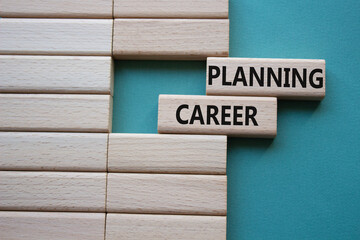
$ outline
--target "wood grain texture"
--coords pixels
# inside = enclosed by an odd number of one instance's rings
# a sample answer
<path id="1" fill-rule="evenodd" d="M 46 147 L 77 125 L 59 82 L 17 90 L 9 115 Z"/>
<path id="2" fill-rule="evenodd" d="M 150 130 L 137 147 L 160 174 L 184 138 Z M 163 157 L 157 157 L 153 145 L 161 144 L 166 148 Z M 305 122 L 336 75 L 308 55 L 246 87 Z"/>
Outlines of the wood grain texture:
<path id="1" fill-rule="evenodd" d="M 181 240 L 185 239 L 200 240 L 226 240 L 226 216 L 196 216 L 174 215 L 153 215 L 149 214 L 145 215 L 137 214 L 107 214 L 106 240 L 122 239 L 141 240 L 146 239 L 169 240 Z"/>
<path id="2" fill-rule="evenodd" d="M 106 173 L 86 173 L 64 172 L 32 172 L 10 171 L 0 171 L 0 210 L 39 211 L 74 211 L 105 212 L 106 177 Z"/>
<path id="3" fill-rule="evenodd" d="M 0 55 L 0 80 L 1 78 L 0 92 L 10 93 L 14 93 L 18 92 L 23 93 L 87 93 L 112 94 L 113 81 L 112 66 L 113 62 L 111 57 L 78 57 L 72 56 L 26 56 Z"/>
<path id="4" fill-rule="evenodd" d="M 208 95 L 227 95 L 250 96 L 273 96 L 285 99 L 319 100 L 325 97 L 325 60 L 295 59 L 278 59 L 234 58 L 207 58 L 207 82 L 206 91 Z"/>
<path id="5" fill-rule="evenodd" d="M 94 55 L 111 56 L 112 36 L 112 26 L 113 20 L 107 19 L 32 19 L 10 18 L 0 18 L 0 54 L 27 55 Z"/>
<path id="6" fill-rule="evenodd" d="M 44 18 L 50 18 L 48 17 L 57 18 L 112 18 L 112 0 L 30 0 L 0 0 L 0 17 L 18 17 L 37 18 L 35 17 Z"/>
<path id="7" fill-rule="evenodd" d="M 115 173 L 108 173 L 107 204 L 107 212 L 132 213 L 179 214 L 221 215 L 226 215 L 227 197 L 227 177 L 224 175 L 191 175 L 169 174 L 137 174 Z"/>
<path id="8" fill-rule="evenodd" d="M 203 134 L 215 134 L 245 137 L 262 137 L 267 138 L 276 136 L 277 126 L 277 99 L 272 97 L 241 97 L 219 96 L 202 96 L 180 95 L 159 95 L 158 120 L 158 133 L 165 133 Z"/>
<path id="9" fill-rule="evenodd" d="M 0 211 L 0 239 L 5 240 L 20 240 L 18 239 L 35 240 L 49 239 L 56 240 L 74 240 L 81 239 L 91 240 L 104 239 L 105 220 L 105 213 L 75 213 L 53 212 L 27 212 L 5 211 Z"/>
<path id="10" fill-rule="evenodd" d="M 0 170 L 9 170 L 54 171 L 106 171 L 108 134 L 96 133 L 55 133 L 15 132 L 0 132 Z"/>
<path id="11" fill-rule="evenodd" d="M 36 94 L 0 94 L 0 130 L 5 131 L 58 131 L 81 132 L 111 132 L 111 110 L 112 97 L 108 95 L 82 95 Z"/>
<path id="12" fill-rule="evenodd" d="M 228 56 L 229 48 L 229 19 L 114 19 L 114 26 L 113 54 L 115 58 L 122 59 L 152 59 L 156 60 L 160 59 L 179 60 L 203 60 L 210 56 Z"/>
<path id="13" fill-rule="evenodd" d="M 123 134 L 111 133 L 109 137 L 108 168 L 108 172 L 161 173 L 180 173 L 213 174 L 226 174 L 226 169 L 227 140 L 226 136 L 210 136 L 158 134 Z"/>
<path id="14" fill-rule="evenodd" d="M 228 0 L 114 0 L 114 17 L 117 18 L 228 18 Z"/>

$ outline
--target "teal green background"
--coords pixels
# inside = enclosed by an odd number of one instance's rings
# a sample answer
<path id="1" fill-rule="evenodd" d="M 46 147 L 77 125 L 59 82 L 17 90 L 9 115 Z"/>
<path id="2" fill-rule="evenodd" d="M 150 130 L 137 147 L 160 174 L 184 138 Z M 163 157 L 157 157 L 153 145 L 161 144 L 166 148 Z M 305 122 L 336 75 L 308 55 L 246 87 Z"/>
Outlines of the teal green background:
<path id="1" fill-rule="evenodd" d="M 228 239 L 250 240 L 265 239 L 302 239 L 330 240 L 335 239 L 360 239 L 360 108 L 358 104 L 360 93 L 359 75 L 360 51 L 360 0 L 349 1 L 303 0 L 299 1 L 269 0 L 230 0 L 230 56 L 238 57 L 293 58 L 326 59 L 326 98 L 321 102 L 287 101 L 279 101 L 278 126 L 278 136 L 273 140 L 229 138 L 228 146 Z M 116 61 L 113 131 L 131 133 L 157 133 L 157 114 L 158 94 L 205 94 L 205 62 L 163 61 Z"/>

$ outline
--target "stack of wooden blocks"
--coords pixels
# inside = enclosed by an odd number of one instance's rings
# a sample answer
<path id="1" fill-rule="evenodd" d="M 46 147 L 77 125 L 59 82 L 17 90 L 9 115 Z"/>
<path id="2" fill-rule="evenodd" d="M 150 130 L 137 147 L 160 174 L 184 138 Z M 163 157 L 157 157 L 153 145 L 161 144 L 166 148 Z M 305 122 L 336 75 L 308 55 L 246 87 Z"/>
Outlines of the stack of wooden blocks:
<path id="1" fill-rule="evenodd" d="M 0 239 L 226 239 L 227 187 L 226 166 L 227 136 L 254 137 L 275 137 L 277 130 L 277 98 L 306 99 L 322 99 L 325 94 L 325 62 L 320 60 L 257 59 L 229 58 L 228 0 L 32 0 L 0 0 L 0 26 L 0 224 Z M 120 59 L 207 60 L 207 96 L 159 95 L 158 128 L 159 134 L 111 134 L 113 75 L 113 58 Z"/>

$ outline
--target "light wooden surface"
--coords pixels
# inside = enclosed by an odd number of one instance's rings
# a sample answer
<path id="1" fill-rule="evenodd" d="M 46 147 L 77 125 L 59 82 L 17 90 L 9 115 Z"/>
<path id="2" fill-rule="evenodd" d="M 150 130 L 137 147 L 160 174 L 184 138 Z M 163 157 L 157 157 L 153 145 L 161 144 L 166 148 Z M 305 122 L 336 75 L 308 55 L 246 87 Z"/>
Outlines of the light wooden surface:
<path id="1" fill-rule="evenodd" d="M 33 17 L 46 18 L 52 17 L 55 18 L 112 18 L 112 0 L 0 0 L 0 17 L 22 17 L 35 18 Z"/>
<path id="2" fill-rule="evenodd" d="M 114 0 L 114 17 L 117 18 L 228 18 L 228 0 Z"/>
<path id="3" fill-rule="evenodd" d="M 228 56 L 229 48 L 229 19 L 115 19 L 114 26 L 113 54 L 115 58 L 122 59 L 164 59 L 177 60 L 181 59 L 186 60 L 204 60 L 208 56 Z"/>
<path id="4" fill-rule="evenodd" d="M 33 19 L 11 18 L 0 18 L 0 54 L 33 55 L 94 55 L 111 56 L 112 36 L 112 26 L 113 20 L 107 19 Z"/>
<path id="5" fill-rule="evenodd" d="M 272 97 L 241 97 L 219 96 L 171 95 L 159 95 L 158 120 L 158 133 L 165 133 L 203 134 L 217 134 L 233 136 L 248 137 L 275 137 L 277 129 L 277 99 Z"/>
<path id="6" fill-rule="evenodd" d="M 158 134 L 126 134 L 110 133 L 109 138 L 108 165 L 109 172 L 167 173 L 184 173 L 217 174 L 226 174 L 226 169 L 227 140 L 226 136 L 209 136 Z"/>
<path id="7" fill-rule="evenodd" d="M 0 171 L 0 210 L 39 211 L 64 211 L 105 212 L 106 177 L 106 173 L 86 173 L 64 172 L 32 172 L 10 171 Z"/>
<path id="8" fill-rule="evenodd" d="M 226 216 L 196 216 L 174 215 L 153 215 L 149 214 L 145 215 L 137 214 L 107 214 L 106 239 L 109 240 L 122 239 L 141 240 L 146 239 L 169 240 L 181 240 L 185 239 L 200 240 L 226 240 Z"/>
<path id="9" fill-rule="evenodd" d="M 0 211 L 0 239 L 5 240 L 43 240 L 47 239 L 56 240 L 76 240 L 81 239 L 92 240 L 103 239 L 104 237 L 105 221 L 105 213 L 75 213 L 53 212 L 27 212 L 5 211 Z"/>
<path id="10" fill-rule="evenodd" d="M 0 132 L 0 170 L 8 170 L 57 171 L 106 171 L 108 134 L 96 133 L 46 133 L 24 132 Z"/>
<path id="11" fill-rule="evenodd" d="M 286 99 L 317 100 L 322 99 L 325 95 L 325 60 L 295 59 L 278 59 L 234 58 L 207 58 L 207 80 L 206 91 L 208 95 L 268 96 L 273 96 Z"/>
<path id="12" fill-rule="evenodd" d="M 1 78 L 0 92 L 4 92 L 41 93 L 89 93 L 112 94 L 113 81 L 112 66 L 113 63 L 111 57 L 59 56 L 26 56 L 0 55 L 0 80 Z"/>
<path id="13" fill-rule="evenodd" d="M 137 174 L 115 173 L 108 173 L 107 198 L 107 212 L 131 213 L 182 214 L 221 215 L 226 215 L 227 197 L 227 179 L 225 175 L 192 175 L 170 174 Z"/>
<path id="14" fill-rule="evenodd" d="M 59 131 L 82 132 L 107 132 L 111 131 L 111 107 L 112 97 L 108 95 L 77 95 L 71 94 L 67 95 L 55 94 L 0 94 L 0 131 Z"/>

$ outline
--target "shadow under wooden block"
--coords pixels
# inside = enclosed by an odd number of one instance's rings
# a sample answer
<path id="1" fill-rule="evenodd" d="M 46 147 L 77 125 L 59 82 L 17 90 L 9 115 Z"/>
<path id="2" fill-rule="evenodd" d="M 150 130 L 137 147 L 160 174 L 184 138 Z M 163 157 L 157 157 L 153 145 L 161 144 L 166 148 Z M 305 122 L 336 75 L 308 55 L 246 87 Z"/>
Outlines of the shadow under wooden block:
<path id="1" fill-rule="evenodd" d="M 108 168 L 108 172 L 159 173 L 185 173 L 208 174 L 226 174 L 226 162 L 227 140 L 226 136 L 177 135 L 165 134 L 122 134 L 112 133 L 109 135 Z"/>
<path id="2" fill-rule="evenodd" d="M 0 131 L 50 131 L 73 132 L 111 132 L 112 108 L 112 97 L 108 95 L 80 95 L 46 94 L 0 94 Z"/>
<path id="3" fill-rule="evenodd" d="M 277 128 L 277 99 L 273 97 L 241 97 L 219 96 L 174 95 L 159 95 L 158 122 L 158 133 L 165 133 L 200 134 L 216 134 L 243 137 L 250 137 L 271 138 L 276 136 Z"/>
<path id="4" fill-rule="evenodd" d="M 229 50 L 229 19 L 114 19 L 114 25 L 113 48 L 113 56 L 118 59 L 147 59 L 158 60 L 162 59 L 173 60 L 204 60 L 209 56 L 228 56 Z"/>
<path id="5" fill-rule="evenodd" d="M 227 195 L 227 177 L 224 175 L 191 175 L 169 174 L 136 174 L 114 173 L 108 173 L 107 198 L 107 212 L 130 213 L 144 213 L 167 214 L 188 214 L 211 215 L 226 215 Z"/>
<path id="6" fill-rule="evenodd" d="M 202 18 L 206 19 L 215 18 L 228 18 L 228 0 L 169 0 L 165 1 L 161 0 L 114 0 L 114 17 L 117 18 L 193 18 Z"/>
<path id="7" fill-rule="evenodd" d="M 42 171 L 106 171 L 108 139 L 108 134 L 98 133 L 64 133 L 8 132 L 0 132 L 0 170 L 19 170 Z"/>
<path id="8" fill-rule="evenodd" d="M 0 80 L 1 78 L 0 92 L 13 93 L 21 92 L 22 93 L 85 93 L 112 94 L 113 90 L 113 62 L 111 57 L 63 56 L 30 56 L 0 55 Z"/>
<path id="9" fill-rule="evenodd" d="M 207 80 L 206 89 L 207 95 L 221 95 L 244 96 L 271 96 L 278 97 L 282 99 L 307 100 L 320 100 L 325 97 L 325 60 L 303 59 L 274 59 L 252 58 L 207 58 Z"/>
<path id="10" fill-rule="evenodd" d="M 201 240 L 226 240 L 226 216 L 200 216 L 178 215 L 157 215 L 147 214 L 143 215 L 139 214 L 114 214 L 110 213 L 107 214 L 106 227 L 106 240 L 123 239 L 141 240 L 146 239 L 157 239 L 180 240 L 186 239 Z"/>
<path id="11" fill-rule="evenodd" d="M 105 213 L 86 213 L 42 212 L 29 212 L 7 211 L 0 211 L 0 239 L 4 240 L 23 239 L 29 240 L 50 239 L 59 239 L 74 240 L 81 239 L 92 240 L 103 239 L 105 230 Z"/>
<path id="12" fill-rule="evenodd" d="M 10 18 L 0 18 L 0 54 L 25 55 L 79 55 L 102 56 L 111 56 L 113 20 L 107 19 L 32 19 Z"/>
<path id="13" fill-rule="evenodd" d="M 106 173 L 86 173 L 64 172 L 31 172 L 9 171 L 0 171 L 0 210 L 31 211 L 71 211 L 94 212 L 105 212 L 106 177 Z"/>
<path id="14" fill-rule="evenodd" d="M 0 17 L 9 17 L 44 18 L 112 18 L 112 9 L 113 5 L 112 0 L 41 0 L 0 0 Z"/>

